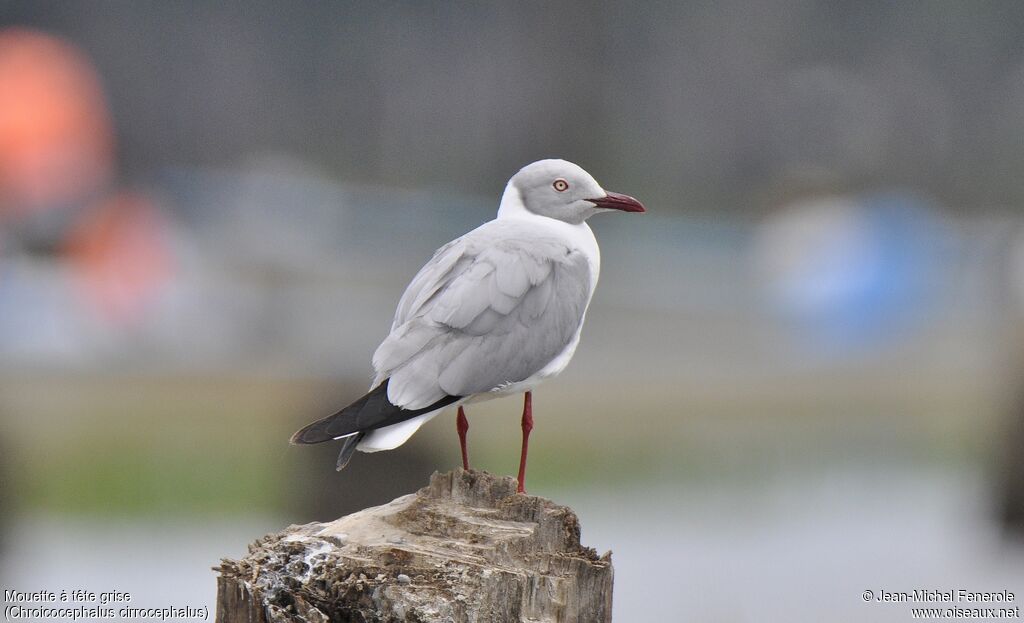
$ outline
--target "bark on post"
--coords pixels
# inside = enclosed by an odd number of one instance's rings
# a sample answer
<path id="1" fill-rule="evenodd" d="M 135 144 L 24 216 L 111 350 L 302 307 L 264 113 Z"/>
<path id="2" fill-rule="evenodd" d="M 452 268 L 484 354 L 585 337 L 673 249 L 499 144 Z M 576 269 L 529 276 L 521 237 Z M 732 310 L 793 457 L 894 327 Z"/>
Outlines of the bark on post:
<path id="1" fill-rule="evenodd" d="M 294 622 L 524 623 L 528 621 L 593 623 L 611 621 L 613 571 L 609 552 L 599 558 L 593 549 L 581 546 L 579 522 L 573 510 L 536 496 L 517 495 L 515 479 L 459 469 L 443 474 L 434 473 L 427 488 L 331 522 L 294 526 L 256 541 L 242 560 L 223 560 L 219 568 L 217 618 L 221 623 Z"/>

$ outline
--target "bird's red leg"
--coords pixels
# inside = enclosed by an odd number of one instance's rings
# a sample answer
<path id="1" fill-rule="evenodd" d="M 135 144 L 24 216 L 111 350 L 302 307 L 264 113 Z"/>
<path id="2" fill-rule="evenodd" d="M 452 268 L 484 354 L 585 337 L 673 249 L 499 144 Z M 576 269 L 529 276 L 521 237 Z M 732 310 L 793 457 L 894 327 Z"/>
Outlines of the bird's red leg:
<path id="1" fill-rule="evenodd" d="M 532 400 L 531 391 L 525 392 L 524 407 L 521 424 L 523 437 L 522 442 L 521 458 L 518 476 L 518 493 L 525 493 L 525 476 L 529 435 L 533 428 L 532 405 Z"/>
<path id="2" fill-rule="evenodd" d="M 468 421 L 465 415 L 463 407 L 459 405 L 458 409 L 457 420 L 457 430 L 459 435 L 463 466 L 464 470 L 469 471 L 469 466 L 467 449 L 466 434 L 469 428 Z"/>

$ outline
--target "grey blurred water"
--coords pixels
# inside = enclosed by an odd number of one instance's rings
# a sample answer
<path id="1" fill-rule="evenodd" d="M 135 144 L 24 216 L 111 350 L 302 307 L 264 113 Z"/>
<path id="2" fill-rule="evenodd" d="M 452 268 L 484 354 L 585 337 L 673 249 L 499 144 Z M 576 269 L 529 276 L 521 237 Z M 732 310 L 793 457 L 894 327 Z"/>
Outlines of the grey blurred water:
<path id="1" fill-rule="evenodd" d="M 941 604 L 864 603 L 862 592 L 967 589 L 973 591 L 1011 590 L 1019 597 L 1007 606 L 1019 606 L 1024 584 L 1024 546 L 1004 540 L 989 516 L 990 505 L 980 475 L 910 468 L 897 470 L 866 467 L 838 472 L 797 475 L 762 488 L 744 486 L 687 488 L 679 486 L 609 492 L 605 495 L 567 492 L 557 498 L 573 504 L 581 517 L 585 542 L 601 551 L 612 548 L 616 574 L 614 613 L 617 621 L 910 621 L 910 607 Z"/>

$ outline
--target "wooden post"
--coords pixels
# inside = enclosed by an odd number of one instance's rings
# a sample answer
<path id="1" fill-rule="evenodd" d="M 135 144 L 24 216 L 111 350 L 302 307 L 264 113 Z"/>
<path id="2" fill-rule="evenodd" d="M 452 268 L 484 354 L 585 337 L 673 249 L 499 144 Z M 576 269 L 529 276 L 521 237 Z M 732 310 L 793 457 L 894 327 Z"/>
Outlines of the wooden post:
<path id="1" fill-rule="evenodd" d="M 437 623 L 611 622 L 613 572 L 609 551 L 599 558 L 593 549 L 581 546 L 579 522 L 573 510 L 539 497 L 516 494 L 515 479 L 459 469 L 444 474 L 434 473 L 427 487 L 381 506 L 370 508 L 331 522 L 293 526 L 255 541 L 243 560 L 222 560 L 218 582 L 217 619 L 220 623 L 323 622 L 327 621 Z"/>

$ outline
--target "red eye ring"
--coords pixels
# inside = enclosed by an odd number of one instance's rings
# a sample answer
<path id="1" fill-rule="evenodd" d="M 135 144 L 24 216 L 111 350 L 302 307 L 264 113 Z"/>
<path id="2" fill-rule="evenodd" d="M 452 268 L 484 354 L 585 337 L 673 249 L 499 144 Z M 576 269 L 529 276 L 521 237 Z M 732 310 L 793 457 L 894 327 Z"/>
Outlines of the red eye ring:
<path id="1" fill-rule="evenodd" d="M 559 178 L 554 181 L 552 185 L 554 189 L 558 192 L 563 192 L 569 188 L 568 182 L 565 179 Z"/>

